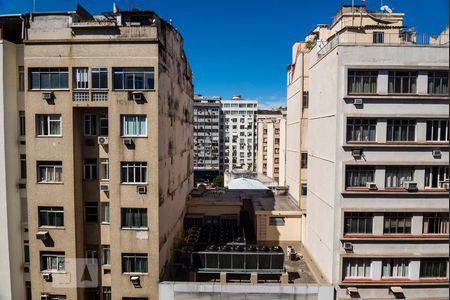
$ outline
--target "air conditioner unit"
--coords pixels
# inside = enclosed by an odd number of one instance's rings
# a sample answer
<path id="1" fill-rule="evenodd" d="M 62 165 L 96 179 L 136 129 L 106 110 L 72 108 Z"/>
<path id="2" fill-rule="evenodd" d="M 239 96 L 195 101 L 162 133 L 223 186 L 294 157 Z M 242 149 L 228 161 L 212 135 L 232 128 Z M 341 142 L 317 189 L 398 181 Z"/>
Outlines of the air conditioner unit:
<path id="1" fill-rule="evenodd" d="M 440 158 L 441 156 L 441 150 L 437 149 L 433 150 L 432 151 L 432 156 L 435 158 Z"/>
<path id="2" fill-rule="evenodd" d="M 348 251 L 352 251 L 353 249 L 353 244 L 350 242 L 344 242 L 343 245 L 344 250 Z"/>
<path id="3" fill-rule="evenodd" d="M 108 138 L 107 136 L 99 136 L 98 139 L 98 144 L 101 145 L 107 145 L 109 143 Z"/>
<path id="4" fill-rule="evenodd" d="M 418 187 L 417 182 L 407 181 L 405 183 L 404 181 L 404 186 L 408 192 L 414 192 L 418 191 Z"/>
<path id="5" fill-rule="evenodd" d="M 362 151 L 363 153 L 362 149 L 353 149 L 352 152 L 352 156 L 356 159 L 358 159 L 362 157 Z"/>
<path id="6" fill-rule="evenodd" d="M 133 143 L 133 142 L 132 138 L 124 138 L 123 141 L 124 145 L 132 145 Z"/>
<path id="7" fill-rule="evenodd" d="M 40 299 L 43 300 L 48 300 L 49 299 L 49 295 L 47 294 L 41 294 Z"/>
<path id="8" fill-rule="evenodd" d="M 357 296 L 359 295 L 358 288 L 356 287 L 348 287 L 347 290 L 348 294 L 352 296 L 354 295 Z"/>
<path id="9" fill-rule="evenodd" d="M 41 274 L 43 275 L 42 276 L 45 281 L 50 281 L 52 277 L 51 274 L 52 273 L 45 272 Z"/>
<path id="10" fill-rule="evenodd" d="M 366 186 L 369 190 L 376 190 L 378 189 L 376 183 L 372 182 L 368 182 L 367 181 Z"/>
<path id="11" fill-rule="evenodd" d="M 356 105 L 363 105 L 363 99 L 359 98 L 355 98 L 353 101 L 353 104 Z"/>
<path id="12" fill-rule="evenodd" d="M 138 276 L 130 276 L 130 280 L 132 284 L 136 287 L 136 286 L 140 286 L 140 277 Z"/>
<path id="13" fill-rule="evenodd" d="M 43 92 L 42 95 L 42 99 L 46 101 L 52 100 L 53 96 L 53 92 Z"/>
<path id="14" fill-rule="evenodd" d="M 132 92 L 131 99 L 135 101 L 142 101 L 144 98 L 143 92 L 142 92 L 134 91 L 136 92 Z"/>
<path id="15" fill-rule="evenodd" d="M 100 183 L 100 190 L 103 191 L 109 191 L 109 183 Z"/>
<path id="16" fill-rule="evenodd" d="M 43 240 L 47 240 L 50 236 L 48 231 L 38 231 L 36 234 L 36 238 L 45 241 Z"/>
<path id="17" fill-rule="evenodd" d="M 137 192 L 140 194 L 147 194 L 147 186 L 138 186 L 137 188 Z"/>
<path id="18" fill-rule="evenodd" d="M 444 181 L 440 182 L 440 184 L 441 188 L 449 190 L 450 184 L 448 180 L 446 181 Z"/>

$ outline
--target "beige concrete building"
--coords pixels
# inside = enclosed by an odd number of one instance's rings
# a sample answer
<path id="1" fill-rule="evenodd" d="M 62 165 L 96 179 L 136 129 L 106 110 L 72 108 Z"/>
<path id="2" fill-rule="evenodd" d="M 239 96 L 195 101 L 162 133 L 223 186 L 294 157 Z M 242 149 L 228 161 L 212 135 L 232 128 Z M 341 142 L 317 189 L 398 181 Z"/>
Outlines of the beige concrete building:
<path id="1" fill-rule="evenodd" d="M 387 7 L 381 12 L 370 12 L 363 6 L 342 6 L 329 25 L 318 25 L 305 40 L 294 45 L 293 62 L 288 71 L 288 132 L 298 132 L 291 145 L 287 146 L 287 180 L 294 179 L 295 186 L 299 186 L 304 177 L 298 177 L 300 162 L 297 149 L 307 152 L 307 164 L 306 230 L 302 241 L 327 279 L 335 285 L 337 298 L 388 299 L 400 298 L 413 299 L 448 299 L 449 268 L 448 263 L 448 116 L 448 29 L 438 37 L 422 36 L 404 27 L 403 13 L 391 13 Z M 307 129 L 301 126 L 303 107 L 295 91 L 309 91 L 309 107 L 307 113 Z M 304 137 L 307 141 L 307 148 L 301 148 Z"/>
<path id="2" fill-rule="evenodd" d="M 286 127 L 286 121 L 282 114 L 281 110 L 265 111 L 259 109 L 257 117 L 257 132 L 258 136 L 257 159 L 257 172 L 268 176 L 278 182 L 280 186 L 285 186 L 285 165 Z"/>
<path id="3" fill-rule="evenodd" d="M 182 226 L 186 198 L 192 186 L 192 74 L 183 50 L 183 38 L 172 26 L 150 11 L 116 11 L 96 18 L 78 6 L 76 12 L 40 13 L 19 16 L 20 21 L 14 42 L 2 40 L 2 66 L 15 75 L 8 78 L 12 83 L 1 91 L 12 102 L 4 107 L 8 125 L 19 124 L 19 111 L 25 111 L 26 140 L 28 224 L 30 251 L 30 269 L 31 292 L 33 299 L 109 299 L 127 299 L 132 296 L 141 299 L 158 299 L 158 283 L 166 277 L 174 245 Z M 20 206 L 10 207 L 14 196 L 20 204 L 21 191 L 16 188 L 20 153 L 18 125 L 6 132 L 5 141 L 10 146 L 4 158 L 7 175 L 4 183 L 12 198 L 5 203 L 14 226 L 7 226 L 9 236 L 20 237 Z M 22 257 L 10 253 L 22 253 L 20 238 L 12 239 L 5 246 L 10 254 L 9 283 L 11 290 L 24 291 L 25 279 L 19 279 Z M 24 66 L 24 99 L 17 91 L 20 64 Z M 17 296 L 12 299 L 25 299 L 22 293 Z"/>

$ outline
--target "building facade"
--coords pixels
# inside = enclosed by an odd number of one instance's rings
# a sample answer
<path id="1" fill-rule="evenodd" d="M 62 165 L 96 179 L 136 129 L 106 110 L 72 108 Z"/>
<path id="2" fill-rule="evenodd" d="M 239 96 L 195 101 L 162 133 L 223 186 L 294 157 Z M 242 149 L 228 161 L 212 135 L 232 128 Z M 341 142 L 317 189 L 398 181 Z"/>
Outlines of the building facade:
<path id="1" fill-rule="evenodd" d="M 172 26 L 150 11 L 117 11 L 95 18 L 78 5 L 76 12 L 21 14 L 15 45 L 3 39 L 2 44 L 10 48 L 11 53 L 22 47 L 23 64 L 19 55 L 8 54 L 8 68 L 14 76 L 9 76 L 11 90 L 3 87 L 2 94 L 18 91 L 23 77 L 24 101 L 18 96 L 10 94 L 11 108 L 7 108 L 11 119 L 4 119 L 13 130 L 8 130 L 7 144 L 16 148 L 7 151 L 6 171 L 9 175 L 6 184 L 16 198 L 22 197 L 21 191 L 11 188 L 10 180 L 18 181 L 21 147 L 16 140 L 26 140 L 26 195 L 29 243 L 30 296 L 34 299 L 107 299 L 126 299 L 134 297 L 141 299 L 158 299 L 158 283 L 165 278 L 175 242 L 181 229 L 186 199 L 193 183 L 192 162 L 192 74 L 183 50 L 183 38 Z M 11 255 L 11 250 L 22 254 L 20 242 L 9 239 L 10 269 L 16 271 L 22 256 Z M 20 220 L 20 205 L 10 209 L 7 199 L 8 213 L 15 221 Z M 13 281 L 13 274 L 8 277 L 13 288 L 23 288 L 26 279 Z M 22 122 L 26 128 L 25 137 L 20 137 Z M 19 227 L 8 226 L 9 236 Z M 10 299 L 27 299 L 21 293 Z"/>
<path id="2" fill-rule="evenodd" d="M 296 85 L 294 72 L 302 69 L 308 79 L 309 102 L 308 115 L 308 128 L 300 131 L 299 141 L 304 133 L 308 138 L 306 229 L 304 243 L 326 278 L 335 284 L 338 299 L 354 297 L 383 299 L 410 298 L 448 299 L 448 227 L 449 223 L 448 184 L 448 29 L 438 37 L 423 38 L 403 28 L 403 13 L 368 12 L 365 6 L 344 7 L 338 11 L 331 25 L 320 25 L 310 33 L 306 40 L 294 46 L 294 59 L 287 75 L 292 79 L 290 86 Z M 288 100 L 288 136 L 290 122 L 295 123 L 303 107 L 297 104 L 293 109 Z"/>

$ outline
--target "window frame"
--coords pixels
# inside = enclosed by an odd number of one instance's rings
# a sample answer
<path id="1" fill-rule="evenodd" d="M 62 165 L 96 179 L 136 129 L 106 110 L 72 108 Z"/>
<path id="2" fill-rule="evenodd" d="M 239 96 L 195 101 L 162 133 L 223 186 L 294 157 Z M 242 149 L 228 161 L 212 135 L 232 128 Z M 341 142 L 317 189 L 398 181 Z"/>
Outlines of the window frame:
<path id="1" fill-rule="evenodd" d="M 38 226 L 41 227 L 63 228 L 64 226 L 64 207 L 60 206 L 38 206 Z M 50 220 L 54 220 L 51 222 L 47 222 L 47 224 L 43 224 L 43 219 Z M 46 216 L 44 219 L 43 216 L 43 212 Z M 58 220 L 62 221 L 62 222 L 58 224 Z M 60 217 L 59 218 L 56 216 L 60 215 Z"/>
<path id="2" fill-rule="evenodd" d="M 385 188 L 404 188 L 404 183 L 410 181 L 414 181 L 415 169 L 414 167 L 410 166 L 386 166 L 385 171 Z"/>
<path id="3" fill-rule="evenodd" d="M 368 279 L 372 278 L 372 259 L 368 258 L 344 258 L 343 261 L 343 280 L 350 279 L 350 280 L 357 279 Z M 363 269 L 363 273 L 361 276 L 359 273 L 360 264 Z M 356 276 L 352 274 L 352 268 L 356 268 Z"/>
<path id="4" fill-rule="evenodd" d="M 98 162 L 96 158 L 87 158 L 83 159 L 83 180 L 98 180 Z"/>
<path id="5" fill-rule="evenodd" d="M 349 69 L 347 73 L 347 95 L 372 95 L 377 94 L 378 71 L 374 70 L 367 70 Z M 368 92 L 365 88 L 365 84 L 368 84 Z"/>
<path id="6" fill-rule="evenodd" d="M 417 138 L 416 136 L 417 132 L 416 128 L 417 124 L 417 121 L 413 119 L 387 119 L 386 142 L 415 142 Z M 406 129 L 406 134 L 404 133 Z"/>
<path id="7" fill-rule="evenodd" d="M 62 115 L 60 114 L 36 114 L 35 117 L 35 129 L 36 137 L 62 137 L 63 133 Z M 55 134 L 51 134 L 52 123 L 58 123 L 59 121 L 59 133 Z M 47 134 L 45 134 L 45 131 L 47 131 Z M 51 119 L 54 118 L 56 119 Z"/>
<path id="8" fill-rule="evenodd" d="M 88 67 L 73 67 L 72 70 L 72 89 L 75 90 L 88 90 L 89 88 L 89 80 L 90 76 L 89 69 Z"/>
<path id="9" fill-rule="evenodd" d="M 449 276 L 449 272 L 448 268 L 449 268 L 448 262 L 448 258 L 422 258 L 420 261 L 420 269 L 419 278 L 422 279 L 426 278 L 428 279 L 432 278 L 439 279 L 443 279 L 443 278 L 447 279 Z M 439 263 L 439 270 L 443 264 L 445 267 L 445 273 L 447 273 L 443 276 L 433 276 L 434 274 L 430 276 L 426 276 L 422 273 L 425 273 L 425 263 Z M 432 266 L 432 268 L 435 268 L 435 266 Z"/>
<path id="10" fill-rule="evenodd" d="M 148 130 L 147 128 L 148 124 L 147 119 L 147 115 L 143 114 L 135 114 L 137 115 L 131 114 L 124 114 L 120 115 L 120 125 L 121 131 L 120 133 L 121 137 L 126 138 L 132 137 L 133 138 L 144 138 L 148 137 Z M 136 132 L 136 134 L 132 134 L 128 133 L 128 128 L 127 124 L 129 123 L 133 123 L 132 125 L 134 129 Z M 144 127 L 142 127 L 142 122 L 143 121 L 138 118 L 142 118 L 143 116 L 144 120 Z M 140 130 L 145 127 L 145 132 L 141 134 Z M 133 120 L 127 120 L 127 118 L 133 118 Z"/>
<path id="11" fill-rule="evenodd" d="M 137 161 L 122 161 L 120 167 L 120 180 L 121 184 L 137 185 L 146 184 L 148 183 L 148 164 L 147 162 Z M 135 181 L 136 177 L 136 171 L 141 169 L 139 177 L 141 177 L 141 181 Z M 130 169 L 132 169 L 133 175 L 133 181 L 130 181 Z M 145 176 L 145 180 L 143 182 L 142 179 L 143 175 Z M 123 173 L 126 172 L 126 174 Z M 125 177 L 126 181 L 124 179 Z"/>
<path id="12" fill-rule="evenodd" d="M 368 182 L 375 182 L 375 166 L 363 165 L 365 166 L 351 165 L 347 165 L 345 168 L 345 187 L 346 189 L 351 188 L 366 188 Z M 353 183 L 349 184 L 350 182 L 348 181 L 354 181 L 349 179 L 349 173 L 353 174 L 352 175 L 352 180 L 357 174 L 357 177 L 358 185 L 353 185 Z M 368 179 L 362 184 L 364 178 Z M 370 173 L 372 173 L 371 176 L 370 175 L 369 177 Z"/>
<path id="13" fill-rule="evenodd" d="M 413 95 L 417 94 L 417 86 L 418 72 L 416 71 L 405 70 L 401 71 L 388 71 L 388 94 L 401 94 L 399 95 L 406 94 Z M 407 80 L 407 87 L 405 92 L 404 81 Z M 397 83 L 400 87 L 400 91 L 397 90 Z"/>
<path id="14" fill-rule="evenodd" d="M 426 141 L 429 142 L 448 142 L 449 140 L 449 120 L 447 119 L 434 119 L 432 120 L 427 120 L 426 123 Z M 435 135 L 437 135 L 437 138 L 435 138 Z M 444 130 L 444 133 L 441 131 Z"/>
<path id="15" fill-rule="evenodd" d="M 377 125 L 378 121 L 374 118 L 358 118 L 350 117 L 347 118 L 346 131 L 346 142 L 377 142 Z M 359 133 L 359 138 L 358 136 Z"/>
<path id="16" fill-rule="evenodd" d="M 122 207 L 121 210 L 121 229 L 136 230 L 147 230 L 149 229 L 148 225 L 148 212 L 147 208 L 132 208 Z M 131 221 L 132 224 L 129 224 L 128 221 Z"/>
<path id="17" fill-rule="evenodd" d="M 121 261 L 122 267 L 121 269 L 123 274 L 147 274 L 148 272 L 148 254 L 144 253 L 122 253 L 121 256 Z M 134 269 L 132 265 L 127 265 L 126 260 L 134 260 Z M 145 268 L 140 270 L 136 270 L 138 265 Z M 143 261 L 137 263 L 138 259 Z M 135 270 L 130 270 L 133 269 Z"/>
<path id="18" fill-rule="evenodd" d="M 63 172 L 62 161 L 38 161 L 36 162 L 37 166 L 37 183 L 62 183 L 63 181 Z M 41 180 L 41 169 L 45 169 L 45 180 Z M 52 168 L 54 170 L 53 171 L 49 173 L 49 172 Z M 47 180 L 50 176 L 52 180 Z M 59 180 L 55 180 L 59 177 L 61 179 Z M 59 171 L 59 176 L 56 175 Z"/>
<path id="19" fill-rule="evenodd" d="M 99 207 L 98 202 L 97 202 L 91 201 L 93 202 L 84 202 L 84 219 L 86 223 L 94 224 L 98 224 L 99 222 Z M 87 211 L 92 209 L 95 209 L 95 213 L 91 212 L 89 212 Z M 95 221 L 93 218 L 95 215 Z M 92 216 L 92 220 L 91 218 Z"/>
<path id="20" fill-rule="evenodd" d="M 412 213 L 396 212 L 389 212 L 384 214 L 383 223 L 383 235 L 403 235 L 407 234 L 408 235 L 412 233 L 412 220 L 413 216 Z M 389 219 L 389 227 L 386 226 Z M 401 230 L 399 229 L 404 228 Z M 409 222 L 409 227 L 408 225 Z"/>
<path id="21" fill-rule="evenodd" d="M 351 234 L 373 234 L 373 230 L 374 214 L 371 212 L 355 212 L 351 211 L 349 212 L 344 212 L 344 235 Z"/>
<path id="22" fill-rule="evenodd" d="M 69 69 L 66 67 L 53 67 L 49 68 L 41 67 L 43 68 L 37 67 L 39 68 L 28 68 L 28 77 L 29 75 L 28 89 L 31 91 L 54 90 L 69 90 Z M 43 75 L 48 76 L 48 81 L 49 87 L 42 87 Z M 39 85 L 37 88 L 33 87 L 35 82 L 34 79 L 34 74 L 38 75 Z M 54 76 L 57 75 L 58 79 L 58 87 L 52 85 L 52 81 L 55 79 L 51 77 Z M 61 84 L 65 81 L 65 85 Z"/>
<path id="23" fill-rule="evenodd" d="M 100 223 L 103 224 L 110 224 L 110 203 L 108 202 L 100 202 Z"/>
<path id="24" fill-rule="evenodd" d="M 427 213 L 423 213 L 422 229 L 422 233 L 424 234 L 437 235 L 448 235 L 449 233 L 449 217 L 448 213 L 442 212 L 431 212 Z M 431 227 L 430 223 L 433 223 Z M 430 230 L 430 229 L 434 229 L 435 230 Z"/>
<path id="25" fill-rule="evenodd" d="M 446 71 L 432 71 L 428 72 L 427 93 L 433 95 L 448 95 L 449 89 L 449 83 L 448 74 L 449 76 L 448 70 Z M 440 89 L 435 85 L 437 79 L 440 83 Z M 445 90 L 445 84 L 447 88 Z M 435 91 L 439 90 L 438 92 Z"/>
<path id="26" fill-rule="evenodd" d="M 109 158 L 101 158 L 100 161 L 100 166 L 99 175 L 100 175 L 99 179 L 102 181 L 109 181 L 110 178 L 109 173 L 110 166 L 109 165 Z"/>
<path id="27" fill-rule="evenodd" d="M 382 260 L 382 276 L 381 274 L 382 279 L 388 279 L 409 278 L 410 276 L 410 266 L 411 260 L 407 258 L 386 258 Z M 385 270 L 386 272 L 388 268 L 390 273 L 386 275 Z"/>
<path id="28" fill-rule="evenodd" d="M 83 115 L 83 135 L 86 137 L 96 136 L 97 134 L 97 118 L 96 114 L 92 113 L 86 113 L 84 114 Z"/>
<path id="29" fill-rule="evenodd" d="M 112 67 L 113 85 L 113 90 L 118 91 L 155 91 L 155 67 Z M 143 88 L 136 88 L 136 75 L 142 73 L 142 80 Z M 127 76 L 131 75 L 133 79 L 132 89 L 127 86 Z M 146 87 L 146 79 L 152 79 L 151 86 Z M 117 81 L 119 76 L 121 77 L 121 87 L 116 86 Z"/>
<path id="30" fill-rule="evenodd" d="M 108 78 L 108 68 L 106 67 L 92 67 L 90 76 L 91 80 L 91 88 L 92 90 L 96 90 L 103 91 L 108 90 L 108 83 L 109 85 Z M 106 73 L 105 84 L 106 82 L 106 87 L 102 87 L 102 74 L 105 75 Z M 94 78 L 94 74 L 98 74 L 98 80 Z M 98 88 L 97 86 L 98 83 Z"/>
<path id="31" fill-rule="evenodd" d="M 372 33 L 373 39 L 373 44 L 384 44 L 384 35 L 385 33 L 381 31 L 375 31 Z"/>
<path id="32" fill-rule="evenodd" d="M 449 182 L 449 167 L 445 165 L 436 165 L 438 166 L 433 166 L 425 168 L 425 175 L 424 188 L 427 189 L 442 189 L 441 184 L 444 183 Z M 436 186 L 434 186 L 435 184 L 436 182 Z"/>
<path id="33" fill-rule="evenodd" d="M 63 252 L 52 252 L 47 251 L 43 252 L 40 252 L 40 272 L 59 273 L 64 273 L 65 271 L 65 253 Z M 54 269 L 49 269 L 48 267 L 49 263 L 49 259 L 55 259 L 56 261 L 56 268 Z M 51 267 L 53 264 L 53 262 L 50 262 Z"/>

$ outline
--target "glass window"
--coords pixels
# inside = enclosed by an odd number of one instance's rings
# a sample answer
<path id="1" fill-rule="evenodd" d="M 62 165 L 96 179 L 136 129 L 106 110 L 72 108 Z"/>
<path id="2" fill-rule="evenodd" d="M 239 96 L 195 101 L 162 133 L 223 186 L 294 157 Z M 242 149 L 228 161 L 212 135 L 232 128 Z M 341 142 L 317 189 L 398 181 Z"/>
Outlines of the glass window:
<path id="1" fill-rule="evenodd" d="M 121 182 L 124 183 L 146 183 L 147 181 L 147 162 L 121 162 Z"/>
<path id="2" fill-rule="evenodd" d="M 130 253 L 128 254 L 122 254 L 122 272 L 125 273 L 147 273 L 148 267 L 148 255 L 146 254 L 140 254 Z"/>
<path id="3" fill-rule="evenodd" d="M 37 178 L 39 183 L 55 183 L 62 182 L 62 162 L 60 161 L 38 161 L 37 164 L 37 168 L 38 174 Z"/>
<path id="4" fill-rule="evenodd" d="M 102 287 L 102 300 L 112 300 L 111 287 Z"/>
<path id="5" fill-rule="evenodd" d="M 96 67 L 91 69 L 92 77 L 92 89 L 107 89 L 108 87 L 108 72 L 107 68 L 102 68 Z"/>
<path id="6" fill-rule="evenodd" d="M 40 270 L 43 271 L 49 271 L 60 272 L 65 271 L 65 259 L 64 252 L 46 252 L 41 254 L 41 265 Z"/>
<path id="7" fill-rule="evenodd" d="M 375 168 L 371 166 L 347 166 L 346 171 L 346 187 L 363 187 L 365 188 L 368 182 L 374 182 Z"/>
<path id="8" fill-rule="evenodd" d="M 348 70 L 348 94 L 373 94 L 377 93 L 377 82 L 378 72 L 376 71 L 352 70 Z"/>
<path id="9" fill-rule="evenodd" d="M 19 135 L 21 136 L 25 136 L 26 130 L 25 132 L 26 127 L 25 116 L 25 112 L 23 111 L 19 111 Z"/>
<path id="10" fill-rule="evenodd" d="M 73 89 L 87 89 L 89 88 L 88 81 L 88 73 L 89 69 L 85 67 L 79 68 L 78 66 L 77 68 L 73 68 Z"/>
<path id="11" fill-rule="evenodd" d="M 417 72 L 407 71 L 391 71 L 388 75 L 388 93 L 409 94 L 415 94 L 417 86 L 416 82 L 417 80 Z"/>
<path id="12" fill-rule="evenodd" d="M 307 184 L 303 183 L 301 185 L 301 196 L 305 196 L 303 197 L 307 196 Z"/>
<path id="13" fill-rule="evenodd" d="M 95 159 L 84 159 L 83 163 L 84 173 L 84 180 L 96 180 L 97 178 L 97 160 Z"/>
<path id="14" fill-rule="evenodd" d="M 409 276 L 409 265 L 410 261 L 409 259 L 399 258 L 392 258 L 390 259 L 384 259 L 382 263 L 382 277 L 385 278 L 385 277 L 390 278 L 408 278 Z"/>
<path id="15" fill-rule="evenodd" d="M 412 213 L 398 213 L 394 212 L 392 213 L 385 213 L 384 218 L 384 233 L 387 234 L 410 234 L 411 232 Z"/>
<path id="16" fill-rule="evenodd" d="M 83 117 L 84 135 L 85 136 L 95 136 L 96 134 L 96 115 L 94 114 L 84 114 Z"/>
<path id="17" fill-rule="evenodd" d="M 285 224 L 285 218 L 283 217 L 270 217 L 269 220 L 269 225 L 274 226 L 284 226 Z"/>
<path id="18" fill-rule="evenodd" d="M 25 154 L 21 154 L 20 157 L 20 178 L 22 179 L 26 179 L 27 177 L 26 160 L 26 156 Z"/>
<path id="19" fill-rule="evenodd" d="M 448 120 L 428 120 L 427 123 L 426 136 L 426 140 L 429 141 L 433 141 L 448 142 L 449 138 L 448 133 L 448 124 L 449 124 Z"/>
<path id="20" fill-rule="evenodd" d="M 366 258 L 345 258 L 343 264 L 343 274 L 344 279 L 351 278 L 370 278 L 371 276 L 371 260 Z"/>
<path id="21" fill-rule="evenodd" d="M 308 157 L 308 153 L 301 153 L 301 168 L 307 168 Z"/>
<path id="22" fill-rule="evenodd" d="M 24 76 L 25 78 L 24 71 L 24 66 L 19 66 L 18 69 L 19 81 L 18 83 L 19 91 L 24 91 Z"/>
<path id="23" fill-rule="evenodd" d="M 68 68 L 29 68 L 29 84 L 30 84 L 29 88 L 33 90 L 37 90 L 44 89 L 48 90 L 51 89 L 68 89 Z"/>
<path id="24" fill-rule="evenodd" d="M 384 43 L 384 32 L 373 32 L 373 43 L 375 44 L 382 43 L 380 44 Z"/>
<path id="25" fill-rule="evenodd" d="M 302 104 L 302 108 L 304 109 L 309 107 L 309 91 L 304 91 L 303 93 Z"/>
<path id="26" fill-rule="evenodd" d="M 416 122 L 415 120 L 401 119 L 391 119 L 387 121 L 387 141 L 415 141 L 415 132 Z"/>
<path id="27" fill-rule="evenodd" d="M 64 225 L 64 211 L 63 207 L 54 207 L 40 206 L 39 208 L 38 206 L 39 216 L 39 226 L 48 226 L 63 227 Z"/>
<path id="28" fill-rule="evenodd" d="M 146 115 L 121 115 L 121 135 L 125 137 L 141 137 L 139 136 L 146 137 L 147 135 L 147 119 Z"/>
<path id="29" fill-rule="evenodd" d="M 350 233 L 367 234 L 372 234 L 373 226 L 373 213 L 365 212 L 344 212 L 344 234 Z"/>
<path id="30" fill-rule="evenodd" d="M 111 223 L 110 222 L 110 207 L 109 202 L 101 202 L 101 222 L 107 224 Z"/>
<path id="31" fill-rule="evenodd" d="M 100 162 L 100 179 L 103 180 L 109 180 L 109 159 L 101 159 Z"/>
<path id="32" fill-rule="evenodd" d="M 443 213 L 437 212 L 435 213 L 424 213 L 423 216 L 423 233 L 426 234 L 449 234 L 449 214 L 447 213 Z"/>
<path id="33" fill-rule="evenodd" d="M 448 278 L 447 267 L 448 269 L 448 258 L 428 258 L 424 259 L 421 259 L 420 266 L 420 278 Z"/>
<path id="34" fill-rule="evenodd" d="M 145 208 L 122 208 L 121 210 L 122 222 L 122 228 L 146 228 L 148 227 L 147 218 L 147 209 Z"/>
<path id="35" fill-rule="evenodd" d="M 107 136 L 108 134 L 108 115 L 106 114 L 101 114 L 99 119 L 100 125 L 100 135 L 103 136 Z"/>
<path id="36" fill-rule="evenodd" d="M 386 174 L 385 187 L 388 188 L 395 188 L 404 187 L 404 182 L 411 181 L 413 180 L 414 171 L 414 167 L 404 167 L 394 166 L 392 167 L 386 167 Z"/>
<path id="37" fill-rule="evenodd" d="M 428 93 L 431 94 L 443 94 L 447 95 L 448 93 L 448 71 L 442 72 L 437 72 L 428 72 Z"/>
<path id="38" fill-rule="evenodd" d="M 102 245 L 102 263 L 105 265 L 110 265 L 111 263 L 111 252 L 110 245 Z"/>
<path id="39" fill-rule="evenodd" d="M 425 188 L 444 188 L 444 184 L 449 182 L 449 168 L 445 166 L 433 166 L 435 167 L 430 167 L 425 169 Z"/>
<path id="40" fill-rule="evenodd" d="M 154 90 L 154 70 L 153 66 L 148 68 L 113 68 L 113 88 L 116 90 Z"/>
<path id="41" fill-rule="evenodd" d="M 98 203 L 96 202 L 85 202 L 85 219 L 87 223 L 97 223 L 98 221 Z"/>
<path id="42" fill-rule="evenodd" d="M 96 245 L 86 245 L 85 253 L 85 257 L 90 264 L 94 264 L 98 265 L 98 246 Z"/>
<path id="43" fill-rule="evenodd" d="M 36 114 L 35 119 L 36 117 L 36 135 L 39 136 L 61 136 L 62 134 L 62 116 L 59 114 Z"/>
<path id="44" fill-rule="evenodd" d="M 23 248 L 24 252 L 24 263 L 29 264 L 30 262 L 30 255 L 29 246 L 29 242 L 28 240 L 24 240 Z"/>
<path id="45" fill-rule="evenodd" d="M 376 141 L 376 129 L 377 121 L 378 120 L 374 119 L 347 118 L 347 141 Z"/>

